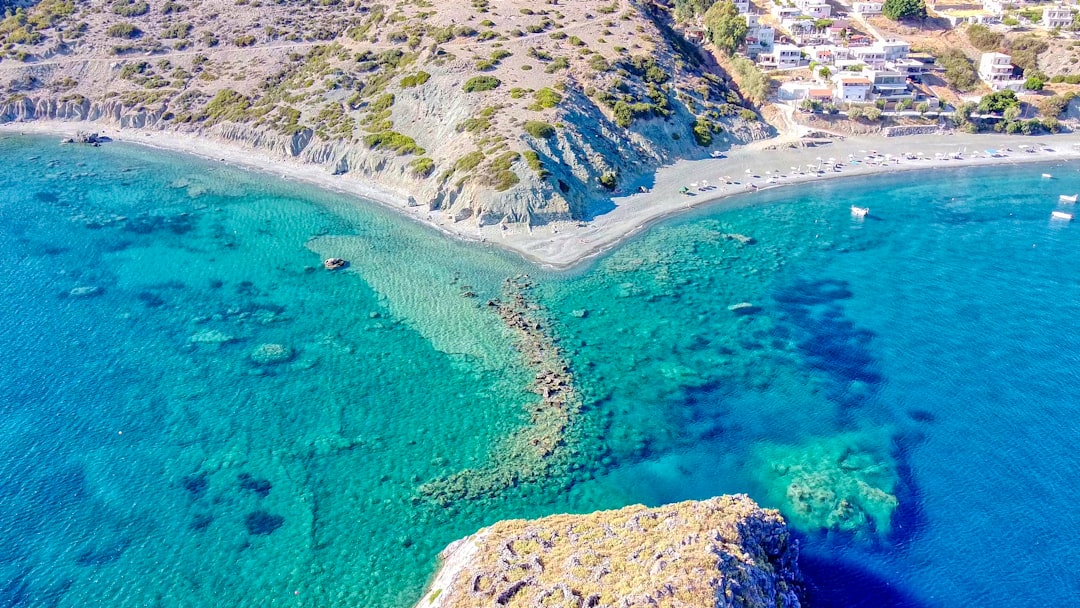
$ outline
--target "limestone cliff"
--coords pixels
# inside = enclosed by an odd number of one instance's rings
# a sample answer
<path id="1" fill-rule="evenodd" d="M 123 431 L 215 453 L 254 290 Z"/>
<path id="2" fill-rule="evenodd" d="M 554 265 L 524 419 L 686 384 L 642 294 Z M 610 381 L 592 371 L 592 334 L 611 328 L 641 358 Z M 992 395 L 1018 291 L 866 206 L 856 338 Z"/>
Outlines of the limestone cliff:
<path id="1" fill-rule="evenodd" d="M 502 521 L 448 547 L 441 555 L 444 565 L 417 608 L 462 608 L 499 605 L 508 607 L 557 606 L 593 608 L 648 606 L 679 608 L 748 607 L 800 607 L 801 577 L 796 563 L 798 549 L 778 511 L 762 509 L 743 494 L 649 508 L 640 505 L 585 515 L 556 515 L 533 521 Z"/>

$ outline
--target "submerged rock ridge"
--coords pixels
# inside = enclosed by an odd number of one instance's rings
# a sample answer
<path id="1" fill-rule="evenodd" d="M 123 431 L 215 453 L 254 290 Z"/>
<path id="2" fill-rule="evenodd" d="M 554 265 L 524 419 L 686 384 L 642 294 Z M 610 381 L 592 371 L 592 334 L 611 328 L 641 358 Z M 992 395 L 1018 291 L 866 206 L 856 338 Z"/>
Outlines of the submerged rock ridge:
<path id="1" fill-rule="evenodd" d="M 542 308 L 528 296 L 533 284 L 527 275 L 520 275 L 504 282 L 504 300 L 491 299 L 486 303 L 501 319 L 514 336 L 516 349 L 521 353 L 523 363 L 535 372 L 533 384 L 528 389 L 540 398 L 530 406 L 530 423 L 494 449 L 491 466 L 479 469 L 469 469 L 420 486 L 420 493 L 444 504 L 457 500 L 492 495 L 503 489 L 522 482 L 540 479 L 568 461 L 565 451 L 567 435 L 582 406 L 582 401 L 566 359 L 543 317 Z"/>
<path id="2" fill-rule="evenodd" d="M 556 515 L 532 521 L 518 520 L 499 522 L 447 547 L 440 555 L 444 565 L 417 608 L 463 608 L 485 606 L 562 606 L 580 608 L 627 608 L 637 606 L 682 608 L 743 607 L 795 608 L 800 606 L 801 576 L 797 565 L 798 549 L 778 511 L 763 509 L 743 494 L 648 508 L 640 505 L 584 515 Z"/>

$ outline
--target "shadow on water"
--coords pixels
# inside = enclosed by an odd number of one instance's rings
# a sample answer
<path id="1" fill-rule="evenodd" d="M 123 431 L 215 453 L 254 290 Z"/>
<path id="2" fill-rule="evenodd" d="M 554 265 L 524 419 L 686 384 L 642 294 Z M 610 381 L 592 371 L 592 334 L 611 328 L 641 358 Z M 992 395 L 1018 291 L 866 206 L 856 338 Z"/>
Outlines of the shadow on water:
<path id="1" fill-rule="evenodd" d="M 894 439 L 894 449 L 898 482 L 896 490 L 898 505 L 893 515 L 893 524 L 890 540 L 894 545 L 902 547 L 910 543 L 927 525 L 925 514 L 922 510 L 923 496 L 915 479 L 915 475 L 910 463 L 910 451 L 924 440 L 924 435 L 920 430 L 898 434 Z"/>
<path id="2" fill-rule="evenodd" d="M 849 561 L 828 559 L 819 556 L 803 554 L 800 558 L 799 563 L 806 581 L 806 607 L 811 608 L 924 608 L 924 604 L 879 575 Z"/>
<path id="3" fill-rule="evenodd" d="M 779 309 L 781 322 L 777 330 L 777 335 L 794 342 L 810 368 L 822 372 L 829 381 L 827 397 L 845 409 L 859 406 L 874 394 L 884 379 L 876 370 L 876 362 L 869 346 L 874 337 L 873 332 L 858 327 L 845 316 L 842 302 L 853 295 L 846 282 L 832 279 L 800 280 L 773 295 Z"/>

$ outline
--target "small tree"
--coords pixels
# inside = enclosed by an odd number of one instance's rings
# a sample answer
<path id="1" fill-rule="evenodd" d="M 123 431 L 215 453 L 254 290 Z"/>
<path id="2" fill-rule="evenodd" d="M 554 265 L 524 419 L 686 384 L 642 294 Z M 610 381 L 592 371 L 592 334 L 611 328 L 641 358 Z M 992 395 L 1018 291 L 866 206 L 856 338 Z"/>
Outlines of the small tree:
<path id="1" fill-rule="evenodd" d="M 884 16 L 892 20 L 897 21 L 907 18 L 925 18 L 927 14 L 925 4 L 923 0 L 885 0 L 882 8 L 882 12 Z"/>
<path id="2" fill-rule="evenodd" d="M 1015 120 L 1019 117 L 1021 113 L 1021 109 L 1019 105 L 1010 106 L 1004 110 L 1003 116 L 1006 121 L 1011 121 Z"/>
<path id="3" fill-rule="evenodd" d="M 818 72 L 818 76 L 823 80 L 827 81 L 831 76 L 832 72 L 827 66 L 823 66 Z"/>
<path id="4" fill-rule="evenodd" d="M 859 106 L 851 106 L 847 112 L 848 117 L 853 120 L 858 120 L 863 117 L 864 113 L 863 109 Z"/>
<path id="5" fill-rule="evenodd" d="M 805 98 L 799 105 L 800 109 L 806 112 L 813 112 L 815 109 L 815 101 L 809 98 Z"/>
<path id="6" fill-rule="evenodd" d="M 899 111 L 905 110 L 911 107 L 912 103 L 913 103 L 911 99 L 906 99 L 906 98 L 898 101 L 895 108 Z"/>
<path id="7" fill-rule="evenodd" d="M 1013 106 L 1019 105 L 1019 101 L 1014 91 L 1010 90 L 1002 90 L 987 95 L 982 98 L 977 106 L 979 111 L 983 113 L 1001 113 Z"/>
<path id="8" fill-rule="evenodd" d="M 930 109 L 930 104 L 926 102 L 922 102 L 917 105 L 916 109 L 921 115 L 925 115 Z"/>
<path id="9" fill-rule="evenodd" d="M 1044 86 L 1044 80 L 1043 80 L 1036 76 L 1032 76 L 1027 79 L 1024 84 L 1024 88 L 1028 90 L 1037 91 L 1042 90 Z"/>
<path id="10" fill-rule="evenodd" d="M 866 109 L 865 114 L 866 118 L 871 121 L 875 121 L 879 120 L 882 116 L 882 110 L 876 107 L 871 107 Z"/>
<path id="11" fill-rule="evenodd" d="M 704 13 L 703 22 L 713 44 L 728 55 L 732 55 L 745 41 L 748 30 L 747 20 L 740 15 L 733 2 L 725 0 L 714 4 Z"/>

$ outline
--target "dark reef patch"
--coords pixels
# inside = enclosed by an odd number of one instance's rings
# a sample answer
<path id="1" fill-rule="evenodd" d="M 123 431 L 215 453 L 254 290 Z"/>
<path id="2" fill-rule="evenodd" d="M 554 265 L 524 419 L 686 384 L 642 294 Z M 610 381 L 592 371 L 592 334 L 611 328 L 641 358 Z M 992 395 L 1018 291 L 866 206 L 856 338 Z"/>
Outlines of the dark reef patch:
<path id="1" fill-rule="evenodd" d="M 254 535 L 270 535 L 284 524 L 284 517 L 261 510 L 257 510 L 248 514 L 245 518 L 245 525 L 249 534 Z"/>
<path id="2" fill-rule="evenodd" d="M 256 478 L 247 473 L 242 473 L 237 477 L 241 488 L 255 493 L 260 497 L 267 497 L 273 487 L 269 480 Z"/>
<path id="3" fill-rule="evenodd" d="M 191 530 L 199 532 L 205 531 L 211 524 L 215 520 L 212 514 L 205 513 L 195 514 L 189 526 Z"/>
<path id="4" fill-rule="evenodd" d="M 202 497 L 208 488 L 209 484 L 206 474 L 202 473 L 203 474 L 185 476 L 182 480 L 182 486 L 192 497 L 197 499 Z"/>

